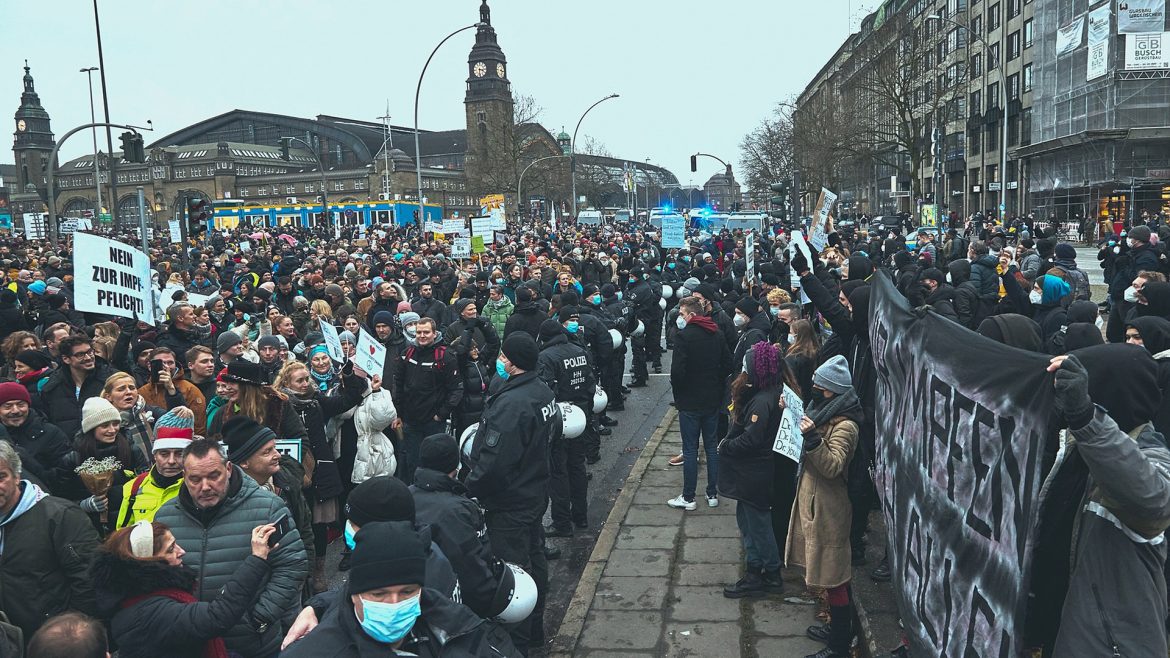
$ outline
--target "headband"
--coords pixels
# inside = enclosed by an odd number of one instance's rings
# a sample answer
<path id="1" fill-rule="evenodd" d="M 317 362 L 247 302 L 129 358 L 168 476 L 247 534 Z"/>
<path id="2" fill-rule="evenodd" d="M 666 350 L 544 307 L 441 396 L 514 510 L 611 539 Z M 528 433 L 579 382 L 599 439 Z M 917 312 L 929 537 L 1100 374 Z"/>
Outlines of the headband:
<path id="1" fill-rule="evenodd" d="M 132 554 L 137 558 L 142 559 L 146 559 L 152 557 L 154 552 L 153 549 L 154 540 L 152 522 L 143 520 L 136 523 L 130 533 L 130 545 Z"/>

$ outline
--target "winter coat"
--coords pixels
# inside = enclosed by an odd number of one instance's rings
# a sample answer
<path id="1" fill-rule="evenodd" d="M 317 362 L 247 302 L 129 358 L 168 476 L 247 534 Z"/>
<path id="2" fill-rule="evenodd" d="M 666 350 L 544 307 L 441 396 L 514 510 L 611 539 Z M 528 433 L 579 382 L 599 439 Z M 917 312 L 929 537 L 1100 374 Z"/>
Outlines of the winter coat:
<path id="1" fill-rule="evenodd" d="M 494 556 L 488 539 L 483 512 L 475 502 L 469 498 L 466 487 L 459 481 L 435 470 L 420 468 L 415 471 L 414 482 L 410 488 L 414 498 L 417 523 L 430 526 L 433 540 L 448 558 L 459 582 L 462 603 L 485 619 L 501 613 L 502 609 L 496 600 L 503 568 L 501 561 Z"/>
<path id="2" fill-rule="evenodd" d="M 721 332 L 710 318 L 703 316 L 695 316 L 684 329 L 676 334 L 670 373 L 670 378 L 675 404 L 679 411 L 702 412 L 713 413 L 718 409 L 723 398 L 725 380 L 731 369 L 731 354 Z"/>
<path id="3" fill-rule="evenodd" d="M 737 409 L 727 437 L 719 443 L 718 491 L 720 495 L 745 503 L 762 510 L 770 509 L 773 484 L 774 469 L 771 449 L 784 412 L 778 405 L 782 387 L 777 386 L 755 391 L 741 415 Z"/>
<path id="4" fill-rule="evenodd" d="M 181 475 L 172 483 L 165 487 L 156 482 L 156 472 L 153 468 L 124 483 L 122 489 L 121 502 L 117 511 L 116 528 L 126 527 L 142 520 L 152 521 L 163 504 L 177 496 L 183 484 Z M 138 484 L 137 491 L 133 492 L 136 481 Z"/>
<path id="5" fill-rule="evenodd" d="M 444 332 L 448 346 L 455 351 L 459 358 L 460 365 L 464 362 L 470 350 L 472 341 L 479 346 L 479 362 L 483 364 L 494 364 L 501 348 L 501 341 L 492 322 L 485 316 L 478 316 L 471 320 L 461 318 L 448 325 Z"/>
<path id="6" fill-rule="evenodd" d="M 738 332 L 735 348 L 732 355 L 732 367 L 734 372 L 742 368 L 747 351 L 758 342 L 766 342 L 771 331 L 770 316 L 767 312 L 754 314 Z"/>
<path id="7" fill-rule="evenodd" d="M 20 452 L 23 471 L 30 473 L 47 486 L 50 493 L 63 498 L 77 499 L 84 490 L 77 475 L 68 468 L 66 461 L 72 448 L 72 439 L 54 424 L 47 422 L 43 415 L 35 409 L 30 408 L 24 423 L 18 427 L 10 427 L 0 424 L 0 439 L 10 441 Z"/>
<path id="8" fill-rule="evenodd" d="M 925 304 L 930 305 L 936 313 L 945 318 L 957 323 L 960 321 L 954 305 L 955 289 L 948 284 L 944 283 L 940 283 L 934 291 L 927 294 L 924 300 Z"/>
<path id="9" fill-rule="evenodd" d="M 433 589 L 425 588 L 421 594 L 421 615 L 407 635 L 399 651 L 421 658 L 506 658 L 519 656 L 506 632 L 494 623 L 483 620 L 466 607 L 452 601 Z M 313 631 L 281 652 L 281 658 L 366 658 L 395 655 L 387 646 L 372 639 L 361 629 L 350 598 L 344 595 L 322 618 Z"/>
<path id="10" fill-rule="evenodd" d="M 971 263 L 971 275 L 970 279 L 978 292 L 980 300 L 994 302 L 998 295 L 999 287 L 998 260 L 990 254 L 984 254 Z"/>
<path id="11" fill-rule="evenodd" d="M 436 296 L 428 299 L 420 298 L 411 304 L 412 311 L 416 313 L 421 317 L 428 317 L 434 320 L 437 326 L 441 328 L 446 326 L 450 323 L 448 306 L 438 299 L 439 292 L 433 291 Z"/>
<path id="12" fill-rule="evenodd" d="M 463 396 L 454 418 L 455 430 L 454 434 L 458 437 L 465 428 L 479 421 L 482 415 L 485 405 L 490 375 L 483 365 L 473 362 L 469 362 L 462 367 L 461 371 L 463 382 Z"/>
<path id="13" fill-rule="evenodd" d="M 1070 442 L 1088 466 L 1088 479 L 1070 547 L 1071 571 L 1053 656 L 1164 656 L 1167 652 L 1167 636 L 1162 631 L 1167 614 L 1167 598 L 1163 567 L 1168 553 L 1163 533 L 1170 524 L 1170 454 L 1163 438 L 1147 422 L 1127 434 L 1098 406 L 1093 419 L 1085 427 L 1069 431 Z"/>
<path id="14" fill-rule="evenodd" d="M 395 474 L 395 453 L 393 444 L 383 432 L 399 416 L 389 391 L 383 388 L 376 393 L 367 390 L 359 403 L 336 416 L 330 425 L 334 428 L 333 453 L 336 458 L 342 457 L 340 424 L 351 418 L 357 435 L 356 454 L 350 482 L 358 484 L 372 477 Z"/>
<path id="15" fill-rule="evenodd" d="M 195 569 L 200 579 L 194 593 L 200 601 L 212 601 L 233 578 L 236 568 L 250 553 L 251 530 L 256 526 L 275 522 L 290 511 L 279 497 L 260 487 L 236 466 L 232 466 L 227 496 L 215 510 L 201 510 L 196 507 L 186 487 L 181 488 L 179 496 L 163 505 L 155 519 L 169 526 L 177 542 L 187 550 L 185 563 Z M 271 572 L 253 606 L 224 637 L 228 649 L 246 656 L 267 655 L 275 653 L 281 643 L 281 618 L 300 603 L 300 592 L 308 570 L 305 550 L 296 527 L 288 532 L 268 558 Z"/>
<path id="16" fill-rule="evenodd" d="M 498 336 L 504 336 L 505 332 L 507 321 L 515 309 L 515 305 L 512 300 L 506 296 L 502 296 L 500 301 L 494 301 L 490 299 L 483 305 L 482 314 L 488 317 L 496 331 Z"/>
<path id="17" fill-rule="evenodd" d="M 809 587 L 831 588 L 847 583 L 851 578 L 850 530 L 852 511 L 846 483 L 849 464 L 858 441 L 859 427 L 856 421 L 840 415 L 814 430 L 821 437 L 821 444 L 803 454 L 801 473 L 790 519 L 785 558 L 787 566 L 805 566 L 805 582 Z"/>
<path id="18" fill-rule="evenodd" d="M 66 367 L 60 368 L 49 377 L 42 389 L 41 401 L 42 411 L 51 422 L 56 425 L 68 436 L 76 435 L 81 425 L 81 410 L 85 400 L 100 395 L 106 381 L 115 371 L 107 365 L 99 364 L 87 376 L 81 386 L 80 395 L 77 395 L 70 369 Z"/>
<path id="19" fill-rule="evenodd" d="M 196 333 L 183 330 L 172 325 L 165 331 L 160 334 L 155 344 L 159 347 L 167 347 L 174 351 L 176 362 L 181 363 L 185 361 L 187 351 L 197 345 L 210 347 L 204 339 Z"/>
<path id="20" fill-rule="evenodd" d="M 351 373 L 336 378 L 340 383 L 334 385 L 326 395 L 312 388 L 309 396 L 303 398 L 288 390 L 284 391 L 288 396 L 294 412 L 300 419 L 305 429 L 304 446 L 308 448 L 311 458 L 302 458 L 303 462 L 313 464 L 310 474 L 312 489 L 306 492 L 316 501 L 325 501 L 341 495 L 344 491 L 332 442 L 335 432 L 330 432 L 328 423 L 334 418 L 351 411 L 361 400 L 368 387 L 366 380 Z"/>
<path id="21" fill-rule="evenodd" d="M 268 562 L 250 554 L 239 564 L 221 592 L 209 602 L 185 603 L 165 595 L 166 590 L 190 593 L 196 588 L 197 574 L 187 566 L 174 567 L 157 560 L 128 560 L 103 550 L 97 552 L 92 569 L 99 606 L 110 621 L 111 635 L 121 658 L 154 658 L 162 655 L 178 658 L 202 658 L 207 641 L 224 635 L 245 615 L 269 574 Z"/>
<path id="22" fill-rule="evenodd" d="M 176 376 L 173 381 L 178 396 L 169 396 L 164 386 L 158 383 L 149 383 L 139 389 L 140 394 L 148 405 L 165 409 L 169 409 L 179 406 L 186 406 L 191 409 L 194 415 L 194 433 L 205 437 L 207 429 L 206 409 L 208 400 L 196 385 L 187 381 L 180 376 Z"/>
<path id="23" fill-rule="evenodd" d="M 596 385 L 596 381 L 585 348 L 570 340 L 568 335 L 563 331 L 544 343 L 539 353 L 537 371 L 539 378 L 553 391 L 556 401 L 574 403 L 590 414 Z"/>
<path id="24" fill-rule="evenodd" d="M 97 533 L 86 514 L 75 503 L 47 494 L 29 482 L 21 482 L 21 499 L 8 519 L 0 523 L 0 607 L 8 616 L 10 622 L 22 629 L 27 640 L 50 617 L 66 610 L 77 610 L 93 616 L 97 613 L 92 581 L 88 571 L 90 562 L 99 542 Z"/>
<path id="25" fill-rule="evenodd" d="M 523 331 L 531 335 L 535 341 L 539 335 L 539 327 L 548 316 L 543 312 L 532 301 L 516 302 L 513 312 L 506 321 L 503 340 L 516 331 Z"/>
<path id="26" fill-rule="evenodd" d="M 395 388 L 399 413 L 406 423 L 431 423 L 436 416 L 441 420 L 449 418 L 458 405 L 462 396 L 462 382 L 459 376 L 456 353 L 445 346 L 433 344 L 427 347 L 412 347 L 405 352 L 402 368 L 396 374 Z"/>
<path id="27" fill-rule="evenodd" d="M 311 503 L 306 500 L 304 490 L 305 466 L 288 454 L 282 454 L 280 458 L 280 470 L 272 476 L 270 484 L 275 493 L 283 500 L 300 535 L 308 560 L 311 561 L 316 557 L 312 524 Z"/>

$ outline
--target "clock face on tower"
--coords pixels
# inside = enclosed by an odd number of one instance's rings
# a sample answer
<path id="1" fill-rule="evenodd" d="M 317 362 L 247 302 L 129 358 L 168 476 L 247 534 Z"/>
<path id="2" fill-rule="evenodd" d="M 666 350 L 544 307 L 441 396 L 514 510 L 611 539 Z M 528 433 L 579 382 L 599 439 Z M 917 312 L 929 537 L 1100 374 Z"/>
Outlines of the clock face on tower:
<path id="1" fill-rule="evenodd" d="M 486 74 L 487 70 L 487 65 L 483 62 L 476 62 L 473 67 L 473 74 L 477 77 L 482 77 Z"/>
<path id="2" fill-rule="evenodd" d="M 505 78 L 505 69 L 503 63 L 497 63 L 495 71 L 496 71 L 496 75 L 500 78 Z"/>
<path id="3" fill-rule="evenodd" d="M 17 129 L 22 132 L 26 130 L 26 122 L 22 119 L 17 121 Z"/>

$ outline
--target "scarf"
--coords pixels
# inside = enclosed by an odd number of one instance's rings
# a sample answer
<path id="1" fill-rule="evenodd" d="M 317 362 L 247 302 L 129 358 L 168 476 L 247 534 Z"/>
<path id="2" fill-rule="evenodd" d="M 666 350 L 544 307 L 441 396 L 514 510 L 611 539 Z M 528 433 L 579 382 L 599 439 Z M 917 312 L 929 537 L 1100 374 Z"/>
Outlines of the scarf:
<path id="1" fill-rule="evenodd" d="M 121 609 L 126 609 L 140 602 L 153 597 L 160 596 L 180 603 L 189 604 L 199 603 L 197 598 L 191 593 L 177 588 L 165 588 L 153 592 L 125 599 L 121 604 Z M 204 658 L 229 658 L 224 641 L 221 637 L 206 639 L 201 655 Z"/>
<path id="2" fill-rule="evenodd" d="M 317 372 L 313 369 L 309 368 L 310 374 L 316 383 L 319 390 L 323 393 L 327 392 L 333 381 L 335 372 L 331 369 L 329 372 L 321 374 Z"/>
<path id="3" fill-rule="evenodd" d="M 0 519 L 0 556 L 3 555 L 5 535 L 5 526 L 18 518 L 29 510 L 41 500 L 49 495 L 37 485 L 29 481 L 24 481 L 19 484 L 24 488 L 20 498 L 16 505 L 5 518 Z"/>
<path id="4" fill-rule="evenodd" d="M 833 418 L 855 410 L 859 417 L 861 412 L 859 399 L 854 389 L 852 388 L 844 394 L 839 394 L 830 399 L 826 399 L 819 395 L 814 394 L 814 398 L 805 408 L 805 413 L 816 427 L 821 427 Z"/>

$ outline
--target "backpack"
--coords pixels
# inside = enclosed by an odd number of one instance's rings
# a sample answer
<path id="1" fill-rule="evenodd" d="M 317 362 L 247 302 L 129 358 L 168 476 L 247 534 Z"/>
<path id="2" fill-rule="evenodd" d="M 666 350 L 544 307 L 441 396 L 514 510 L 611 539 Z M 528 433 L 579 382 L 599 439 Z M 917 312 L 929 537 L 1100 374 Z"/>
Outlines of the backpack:
<path id="1" fill-rule="evenodd" d="M 126 526 L 129 519 L 133 512 L 133 506 L 140 490 L 146 479 L 150 473 L 150 469 L 138 475 L 132 482 L 131 487 L 126 505 L 126 514 L 118 523 L 119 528 Z"/>
<path id="2" fill-rule="evenodd" d="M 1066 274 L 1069 278 L 1074 295 L 1074 300 L 1090 300 L 1090 287 L 1087 274 L 1078 268 L 1066 270 Z"/>
<path id="3" fill-rule="evenodd" d="M 441 372 L 447 348 L 443 345 L 440 345 L 435 348 L 434 356 L 435 354 L 434 366 L 437 372 Z M 407 349 L 405 356 L 407 360 L 413 360 L 416 348 L 412 346 Z"/>

